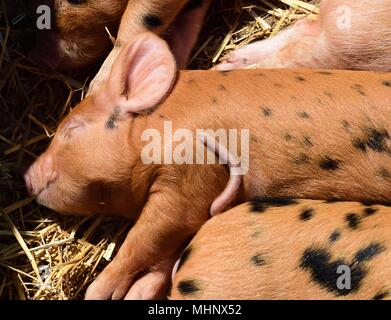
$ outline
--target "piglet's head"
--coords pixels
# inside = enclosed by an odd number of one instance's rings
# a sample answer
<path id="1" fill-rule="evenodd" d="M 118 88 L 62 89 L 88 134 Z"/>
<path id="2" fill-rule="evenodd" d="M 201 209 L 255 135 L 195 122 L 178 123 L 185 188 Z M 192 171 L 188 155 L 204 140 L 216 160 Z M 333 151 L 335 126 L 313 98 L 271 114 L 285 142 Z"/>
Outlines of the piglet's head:
<path id="1" fill-rule="evenodd" d="M 115 33 L 117 29 L 123 12 L 128 1 L 122 0 L 114 0 L 110 1 L 94 0 L 33 0 L 32 3 L 33 10 L 37 12 L 37 28 L 42 29 L 38 24 L 45 22 L 45 28 L 37 31 L 36 47 L 29 54 L 30 60 L 40 66 L 44 65 L 54 69 L 74 69 L 87 66 L 95 63 L 97 59 L 101 58 L 110 48 L 110 41 L 107 33 L 104 27 L 108 27 L 111 32 Z M 50 13 L 49 17 L 45 16 Z"/>
<path id="2" fill-rule="evenodd" d="M 39 203 L 61 213 L 80 214 L 116 214 L 128 216 L 139 209 L 147 192 L 147 182 L 142 180 L 142 168 L 136 167 L 141 155 L 132 149 L 135 140 L 134 116 L 157 106 L 169 92 L 175 80 L 176 70 L 175 60 L 164 41 L 149 32 L 137 36 L 134 41 L 125 47 L 114 64 L 109 78 L 100 91 L 84 100 L 62 121 L 50 146 L 29 169 L 25 176 L 27 188 L 37 199 Z"/>

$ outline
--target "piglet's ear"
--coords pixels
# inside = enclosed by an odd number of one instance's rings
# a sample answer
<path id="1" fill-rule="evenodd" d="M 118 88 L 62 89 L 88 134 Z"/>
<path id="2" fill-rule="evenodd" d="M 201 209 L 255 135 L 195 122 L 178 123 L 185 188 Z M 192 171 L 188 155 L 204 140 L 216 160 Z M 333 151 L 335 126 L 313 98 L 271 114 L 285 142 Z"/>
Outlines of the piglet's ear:
<path id="1" fill-rule="evenodd" d="M 106 89 L 111 97 L 117 100 L 116 105 L 120 107 L 121 113 L 141 113 L 158 105 L 165 97 L 169 92 L 176 78 L 176 62 L 166 42 L 152 33 L 142 33 L 135 38 L 130 44 L 126 45 L 118 57 L 113 66 Z"/>

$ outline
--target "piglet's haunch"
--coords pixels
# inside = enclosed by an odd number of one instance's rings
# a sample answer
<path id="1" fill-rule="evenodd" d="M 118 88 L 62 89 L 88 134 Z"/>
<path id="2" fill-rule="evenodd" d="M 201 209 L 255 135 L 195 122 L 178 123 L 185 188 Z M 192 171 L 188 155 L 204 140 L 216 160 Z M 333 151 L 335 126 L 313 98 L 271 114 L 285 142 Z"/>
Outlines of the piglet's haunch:
<path id="1" fill-rule="evenodd" d="M 92 284 L 85 295 L 87 299 L 155 298 L 162 297 L 170 278 L 172 267 L 184 243 L 208 220 L 211 206 L 216 213 L 257 196 L 361 200 L 369 199 L 380 202 L 391 201 L 391 181 L 385 172 L 391 173 L 390 114 L 390 87 L 384 84 L 390 81 L 388 74 L 343 71 L 245 70 L 228 72 L 206 71 L 182 71 L 177 75 L 174 59 L 166 44 L 155 35 L 144 32 L 123 49 L 111 72 L 109 79 L 101 89 L 84 100 L 63 120 L 49 148 L 31 167 L 26 175 L 26 183 L 39 202 L 61 213 L 84 214 L 117 214 L 136 220 L 135 226 L 131 229 L 117 255 Z M 245 176 L 229 176 L 230 166 L 218 163 L 202 165 L 146 164 L 141 161 L 141 151 L 145 144 L 140 137 L 146 129 L 152 128 L 163 134 L 165 120 L 172 121 L 173 130 L 184 128 L 194 132 L 199 128 L 250 129 L 249 170 Z M 204 152 L 212 151 L 218 156 L 230 156 L 217 144 L 214 151 L 211 142 L 206 136 Z M 115 126 L 106 127 L 115 113 Z M 160 105 L 146 115 L 138 114 Z"/>
<path id="2" fill-rule="evenodd" d="M 281 198 L 275 199 L 256 197 L 251 202 L 242 204 L 207 222 L 196 235 L 185 251 L 177 269 L 170 296 L 171 299 L 261 299 L 297 300 L 302 299 L 316 300 L 337 299 L 372 300 L 390 299 L 391 269 L 389 262 L 391 258 L 391 225 L 387 222 L 391 213 L 391 207 L 364 203 L 310 200 Z"/>

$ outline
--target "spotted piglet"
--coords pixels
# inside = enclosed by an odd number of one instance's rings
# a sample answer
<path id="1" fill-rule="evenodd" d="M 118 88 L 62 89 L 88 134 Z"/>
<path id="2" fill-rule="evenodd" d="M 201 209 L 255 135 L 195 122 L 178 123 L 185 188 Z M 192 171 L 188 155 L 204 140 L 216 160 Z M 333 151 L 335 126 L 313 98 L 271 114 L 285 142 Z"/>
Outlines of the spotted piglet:
<path id="1" fill-rule="evenodd" d="M 65 214 L 118 214 L 136 221 L 117 255 L 87 290 L 87 299 L 114 299 L 142 297 L 153 298 L 171 277 L 167 273 L 170 263 L 184 244 L 209 218 L 209 213 L 220 213 L 228 207 L 245 202 L 256 196 L 351 200 L 362 201 L 369 199 L 381 202 L 391 201 L 391 104 L 391 74 L 370 72 L 308 70 L 238 70 L 230 72 L 206 71 L 176 71 L 175 61 L 165 42 L 151 32 L 140 35 L 122 51 L 113 68 L 108 82 L 99 90 L 84 100 L 62 121 L 48 150 L 38 158 L 26 174 L 26 184 L 39 203 Z M 156 265 L 165 266 L 157 274 Z"/>
<path id="2" fill-rule="evenodd" d="M 229 70 L 254 66 L 261 68 L 315 68 L 338 69 L 373 70 L 391 71 L 391 2 L 383 0 L 321 0 L 320 15 L 316 21 L 306 18 L 298 21 L 293 26 L 266 40 L 255 42 L 234 51 L 226 57 L 222 64 L 217 66 L 217 70 Z"/>
<path id="3" fill-rule="evenodd" d="M 151 31 L 159 35 L 163 35 L 167 39 L 176 58 L 179 67 L 184 68 L 202 25 L 204 17 L 212 0 L 145 0 L 141 1 L 127 0 L 102 1 L 98 0 L 33 0 L 33 7 L 37 8 L 45 4 L 51 9 L 53 21 L 51 29 L 38 32 L 37 45 L 29 55 L 31 60 L 40 66 L 44 65 L 54 69 L 59 69 L 63 70 L 76 69 L 92 65 L 110 51 L 111 44 L 110 39 L 105 27 L 117 38 L 113 49 L 95 80 L 90 87 L 98 86 L 107 77 L 113 62 L 124 45 L 130 41 L 137 35 L 147 31 Z"/>
<path id="4" fill-rule="evenodd" d="M 151 1 L 135 1 L 130 0 L 122 17 L 114 47 L 106 58 L 98 73 L 91 82 L 89 88 L 88 95 L 92 94 L 98 90 L 108 78 L 113 65 L 121 51 L 129 42 L 133 41 L 135 36 L 144 32 L 152 31 L 156 34 L 163 36 L 168 43 L 175 58 L 178 69 L 186 69 L 186 65 L 199 34 L 206 14 L 212 0 L 177 0 Z"/>
<path id="5" fill-rule="evenodd" d="M 171 294 L 171 299 L 391 299 L 391 225 L 390 221 L 391 207 L 353 202 L 328 202 L 311 200 L 273 199 L 259 197 L 248 203 L 243 204 L 228 211 L 223 215 L 215 217 L 204 225 L 184 252 L 177 269 Z"/>

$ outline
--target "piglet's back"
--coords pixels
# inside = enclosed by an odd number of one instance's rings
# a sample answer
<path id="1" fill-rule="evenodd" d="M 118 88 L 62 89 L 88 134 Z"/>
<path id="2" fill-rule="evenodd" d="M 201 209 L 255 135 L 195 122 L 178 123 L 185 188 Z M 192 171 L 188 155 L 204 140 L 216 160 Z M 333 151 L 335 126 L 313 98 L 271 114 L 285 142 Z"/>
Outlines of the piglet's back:
<path id="1" fill-rule="evenodd" d="M 208 221 L 197 234 L 182 256 L 171 294 L 171 299 L 351 299 L 390 299 L 390 277 L 391 269 L 388 262 L 391 257 L 389 248 L 391 243 L 389 218 L 391 207 L 348 202 L 326 203 L 322 201 L 291 199 L 268 199 L 256 198 L 252 202 L 238 206 Z"/>
<path id="2" fill-rule="evenodd" d="M 343 71 L 280 70 L 239 70 L 228 72 L 194 71 L 181 72 L 175 87 L 167 99 L 149 118 L 149 124 L 158 127 L 165 121 L 172 120 L 174 130 L 180 128 L 195 129 L 239 129 L 249 129 L 248 170 L 242 181 L 246 200 L 256 195 L 283 196 L 323 199 L 333 198 L 360 201 L 367 199 L 384 202 L 391 202 L 391 73 L 379 73 Z"/>
<path id="3" fill-rule="evenodd" d="M 160 106 L 155 115 L 163 115 L 170 116 L 172 120 L 181 118 L 186 115 L 190 123 L 196 122 L 192 115 L 196 115 L 201 124 L 208 119 L 207 124 L 234 119 L 238 122 L 260 114 L 272 118 L 273 114 L 279 118 L 286 116 L 280 121 L 289 122 L 289 111 L 293 110 L 318 112 L 322 119 L 328 116 L 334 119 L 339 116 L 350 114 L 357 116 L 362 113 L 375 114 L 379 117 L 387 114 L 391 93 L 391 73 L 385 73 L 346 71 L 302 70 L 283 70 L 275 69 L 265 70 L 256 69 L 252 70 L 238 70 L 225 72 L 211 71 L 181 71 L 174 89 Z M 250 123 L 258 120 L 254 119 Z"/>

